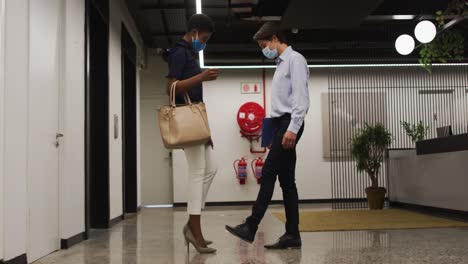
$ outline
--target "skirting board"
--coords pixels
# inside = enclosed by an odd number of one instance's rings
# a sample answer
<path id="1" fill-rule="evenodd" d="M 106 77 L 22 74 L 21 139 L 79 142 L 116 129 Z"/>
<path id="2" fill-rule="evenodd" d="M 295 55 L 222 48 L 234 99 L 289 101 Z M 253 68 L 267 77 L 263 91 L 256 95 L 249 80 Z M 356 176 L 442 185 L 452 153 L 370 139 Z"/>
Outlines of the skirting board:
<path id="1" fill-rule="evenodd" d="M 254 201 L 232 201 L 230 202 L 208 202 L 207 201 L 206 206 L 238 206 L 249 205 L 249 206 L 254 204 Z M 308 200 L 300 200 L 299 203 L 302 204 L 317 204 L 328 203 L 332 203 L 332 199 L 312 199 Z M 174 207 L 186 207 L 188 203 L 173 203 Z M 283 200 L 275 200 L 270 202 L 270 204 L 283 204 Z"/>
<path id="2" fill-rule="evenodd" d="M 73 246 L 86 240 L 86 236 L 85 232 L 83 232 L 67 239 L 61 239 L 61 249 L 68 249 Z"/>
<path id="3" fill-rule="evenodd" d="M 27 255 L 25 254 L 22 255 L 17 257 L 13 259 L 6 261 L 4 261 L 4 264 L 28 264 L 27 257 Z"/>
<path id="4" fill-rule="evenodd" d="M 443 208 L 427 206 L 407 203 L 400 202 L 390 201 L 390 206 L 400 208 L 417 211 L 434 215 L 451 218 L 464 221 L 468 221 L 468 212 L 466 211 L 462 211 Z"/>
<path id="5" fill-rule="evenodd" d="M 109 226 L 109 227 L 113 227 L 114 226 L 123 220 L 124 220 L 124 215 L 119 215 L 121 216 L 118 216 L 110 221 Z"/>

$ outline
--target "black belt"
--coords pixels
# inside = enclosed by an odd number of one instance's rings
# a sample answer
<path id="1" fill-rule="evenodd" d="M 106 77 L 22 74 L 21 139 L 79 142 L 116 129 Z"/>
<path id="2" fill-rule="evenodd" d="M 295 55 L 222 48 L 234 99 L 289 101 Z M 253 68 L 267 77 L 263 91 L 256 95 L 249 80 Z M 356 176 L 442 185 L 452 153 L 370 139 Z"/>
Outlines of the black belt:
<path id="1" fill-rule="evenodd" d="M 275 117 L 274 116 L 273 121 L 287 121 L 291 120 L 291 114 L 287 113 L 279 117 Z"/>

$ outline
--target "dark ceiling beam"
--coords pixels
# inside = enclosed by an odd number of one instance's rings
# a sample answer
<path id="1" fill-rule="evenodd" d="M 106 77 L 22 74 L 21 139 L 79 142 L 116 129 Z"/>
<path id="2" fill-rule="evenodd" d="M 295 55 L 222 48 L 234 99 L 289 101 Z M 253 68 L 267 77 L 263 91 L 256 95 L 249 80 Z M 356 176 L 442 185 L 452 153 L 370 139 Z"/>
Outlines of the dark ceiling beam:
<path id="1" fill-rule="evenodd" d="M 188 21 L 191 15 L 190 16 L 189 5 L 189 0 L 184 0 L 185 12 L 185 17 L 187 21 Z"/>
<path id="2" fill-rule="evenodd" d="M 185 34 L 185 32 L 169 32 L 167 33 L 154 33 L 150 36 L 155 37 L 160 37 L 165 36 L 169 37 L 176 36 L 181 36 Z"/>
<path id="3" fill-rule="evenodd" d="M 429 1 L 425 0 L 385 0 L 371 15 L 383 15 L 406 14 L 434 14 L 438 10 L 443 10 L 446 8 L 449 1 L 445 0 L 433 0 Z"/>
<path id="4" fill-rule="evenodd" d="M 187 6 L 184 2 L 184 4 L 180 4 L 160 5 L 152 5 L 144 4 L 146 5 L 141 5 L 140 8 L 144 10 L 157 10 L 166 9 L 164 10 L 173 9 L 188 9 L 186 8 L 192 9 L 196 9 L 195 5 L 187 4 Z M 217 9 L 236 8 L 251 8 L 255 6 L 256 5 L 248 4 L 232 4 L 231 6 L 225 5 L 203 5 L 202 8 L 205 9 Z"/>
<path id="5" fill-rule="evenodd" d="M 389 42 L 358 42 L 340 41 L 342 42 L 318 43 L 297 43 L 292 45 L 294 49 L 299 50 L 335 50 L 346 49 L 350 50 L 371 49 L 382 49 L 393 48 L 393 43 L 389 45 Z M 261 52 L 261 49 L 255 44 L 230 44 L 210 43 L 207 48 L 206 53 L 218 53 L 241 52 Z"/>
<path id="6" fill-rule="evenodd" d="M 160 13 L 162 21 L 164 32 L 164 33 L 167 37 L 169 33 L 169 29 L 168 24 L 166 17 L 166 13 L 165 10 L 160 10 Z M 167 39 L 169 44 L 169 45 L 173 45 L 172 40 L 169 36 Z"/>

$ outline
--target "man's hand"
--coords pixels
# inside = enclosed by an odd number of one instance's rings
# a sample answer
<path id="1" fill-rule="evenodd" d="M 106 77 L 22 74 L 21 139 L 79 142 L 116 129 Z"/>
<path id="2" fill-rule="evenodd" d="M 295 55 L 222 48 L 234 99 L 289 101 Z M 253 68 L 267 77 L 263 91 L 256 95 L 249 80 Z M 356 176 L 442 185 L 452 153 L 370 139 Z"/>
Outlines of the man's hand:
<path id="1" fill-rule="evenodd" d="M 295 147 L 296 143 L 297 135 L 290 131 L 288 131 L 283 135 L 282 145 L 284 149 L 292 149 Z"/>

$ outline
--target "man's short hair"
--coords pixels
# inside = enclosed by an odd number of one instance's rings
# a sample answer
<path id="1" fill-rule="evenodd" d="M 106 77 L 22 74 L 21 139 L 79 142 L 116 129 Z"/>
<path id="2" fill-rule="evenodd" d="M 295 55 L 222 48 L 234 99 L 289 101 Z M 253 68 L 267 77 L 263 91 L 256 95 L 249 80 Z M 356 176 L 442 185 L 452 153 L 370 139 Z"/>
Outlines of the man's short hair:
<path id="1" fill-rule="evenodd" d="M 287 43 L 286 31 L 282 30 L 280 26 L 280 22 L 266 22 L 257 32 L 254 36 L 253 38 L 255 41 L 264 40 L 272 40 L 273 36 L 276 36 L 281 43 Z"/>
<path id="2" fill-rule="evenodd" d="M 204 14 L 195 14 L 189 19 L 188 23 L 188 27 L 187 29 L 189 33 L 193 30 L 194 30 L 213 33 L 215 30 L 214 24 L 211 18 L 208 16 Z"/>

